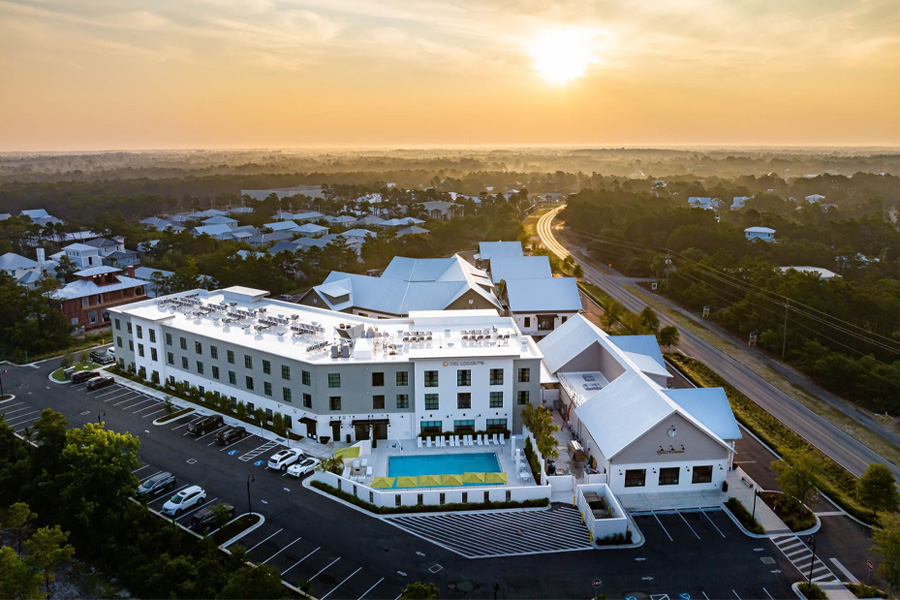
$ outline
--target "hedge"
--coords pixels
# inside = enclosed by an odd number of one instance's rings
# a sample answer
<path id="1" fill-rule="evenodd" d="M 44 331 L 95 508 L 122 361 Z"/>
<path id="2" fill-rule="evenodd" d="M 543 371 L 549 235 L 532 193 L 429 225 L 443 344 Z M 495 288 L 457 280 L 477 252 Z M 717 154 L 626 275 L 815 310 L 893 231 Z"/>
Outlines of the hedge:
<path id="1" fill-rule="evenodd" d="M 765 530 L 763 527 L 737 498 L 731 497 L 726 501 L 725 505 L 730 511 L 741 523 L 746 529 L 752 533 L 760 534 L 764 534 Z"/>

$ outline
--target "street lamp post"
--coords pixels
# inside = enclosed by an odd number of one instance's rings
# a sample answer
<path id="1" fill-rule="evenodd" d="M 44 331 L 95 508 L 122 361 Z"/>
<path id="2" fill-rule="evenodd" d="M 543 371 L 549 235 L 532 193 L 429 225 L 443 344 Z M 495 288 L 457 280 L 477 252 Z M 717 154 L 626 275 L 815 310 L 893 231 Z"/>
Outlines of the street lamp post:
<path id="1" fill-rule="evenodd" d="M 250 483 L 256 480 L 253 474 L 249 474 L 247 481 L 247 486 L 248 508 L 248 514 L 252 514 L 251 496 L 250 491 Z"/>
<path id="2" fill-rule="evenodd" d="M 814 535 L 810 535 L 808 539 L 808 544 L 811 545 L 812 551 L 812 561 L 810 565 L 810 570 L 808 580 L 808 585 L 811 586 L 812 582 L 812 576 L 814 565 L 816 558 L 816 550 L 815 539 Z"/>
<path id="3" fill-rule="evenodd" d="M 758 490 L 754 489 L 753 505 L 752 510 L 752 518 L 755 519 L 755 510 L 756 506 L 757 498 L 759 494 Z"/>

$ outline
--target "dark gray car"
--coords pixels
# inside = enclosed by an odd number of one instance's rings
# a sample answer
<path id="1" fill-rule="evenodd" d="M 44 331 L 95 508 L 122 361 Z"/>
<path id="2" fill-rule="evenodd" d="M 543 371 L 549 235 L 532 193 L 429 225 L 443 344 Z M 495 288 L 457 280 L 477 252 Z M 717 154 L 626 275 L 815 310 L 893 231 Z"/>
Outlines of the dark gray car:
<path id="1" fill-rule="evenodd" d="M 163 472 L 149 478 L 139 485 L 136 491 L 135 495 L 139 498 L 151 496 L 161 491 L 173 489 L 176 484 L 176 477 L 172 474 L 168 472 Z"/>

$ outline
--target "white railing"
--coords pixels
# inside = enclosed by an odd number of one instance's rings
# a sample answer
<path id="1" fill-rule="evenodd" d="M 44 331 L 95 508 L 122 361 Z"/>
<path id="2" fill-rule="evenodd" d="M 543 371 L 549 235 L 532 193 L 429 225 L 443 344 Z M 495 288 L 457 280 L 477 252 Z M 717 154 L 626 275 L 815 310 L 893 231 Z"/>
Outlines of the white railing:
<path id="1" fill-rule="evenodd" d="M 589 484 L 576 486 L 576 504 L 582 515 L 585 524 L 591 532 L 593 539 L 603 538 L 615 534 L 625 534 L 628 528 L 628 520 L 623 509 L 617 499 L 606 484 Z M 599 497 L 605 500 L 606 505 L 610 510 L 611 516 L 603 518 L 596 518 L 584 495 L 586 493 L 595 492 Z"/>

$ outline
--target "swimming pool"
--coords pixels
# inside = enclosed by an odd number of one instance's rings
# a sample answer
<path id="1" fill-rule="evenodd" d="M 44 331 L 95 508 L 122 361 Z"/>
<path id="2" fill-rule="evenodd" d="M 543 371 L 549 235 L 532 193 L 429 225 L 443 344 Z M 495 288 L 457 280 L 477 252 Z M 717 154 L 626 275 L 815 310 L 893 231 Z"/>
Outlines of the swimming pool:
<path id="1" fill-rule="evenodd" d="M 502 472 L 496 454 L 492 452 L 485 453 L 467 453 L 428 455 L 396 456 L 389 457 L 388 476 L 392 477 L 430 475 L 461 475 L 467 472 L 489 473 L 490 472 Z"/>

